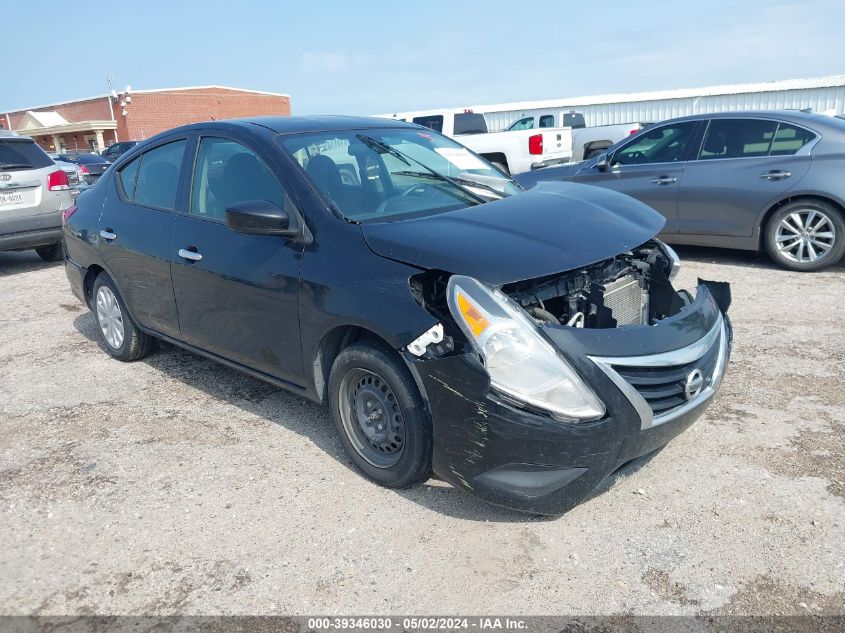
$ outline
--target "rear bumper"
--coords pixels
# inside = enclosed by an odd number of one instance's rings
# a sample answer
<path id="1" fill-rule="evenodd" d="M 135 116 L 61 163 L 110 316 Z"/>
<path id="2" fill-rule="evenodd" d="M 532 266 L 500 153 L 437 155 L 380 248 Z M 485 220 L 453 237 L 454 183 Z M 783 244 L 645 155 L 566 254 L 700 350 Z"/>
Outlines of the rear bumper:
<path id="1" fill-rule="evenodd" d="M 681 313 L 635 336 L 637 328 L 613 330 L 590 331 L 559 327 L 564 337 L 573 337 L 568 344 L 556 334 L 549 337 L 606 404 L 607 414 L 599 421 L 577 424 L 560 422 L 542 414 L 525 410 L 505 401 L 492 390 L 486 373 L 473 353 L 428 360 L 407 358 L 422 384 L 432 416 L 434 435 L 433 470 L 439 477 L 496 505 L 539 514 L 561 514 L 579 503 L 593 491 L 599 483 L 625 463 L 660 448 L 695 422 L 705 411 L 719 387 L 730 352 L 731 328 L 706 288 L 700 287 L 698 299 Z M 606 345 L 594 345 L 592 340 L 615 341 L 613 357 L 645 359 L 692 348 L 709 335 L 708 345 L 715 345 L 722 358 L 705 390 L 669 415 L 655 416 L 645 412 L 637 394 L 622 389 L 595 359 L 608 356 Z"/>
<path id="2" fill-rule="evenodd" d="M 531 170 L 541 169 L 547 167 L 559 165 L 568 163 L 572 160 L 570 155 L 570 157 L 566 157 L 544 160 L 546 161 L 535 162 L 531 164 Z"/>
<path id="3" fill-rule="evenodd" d="M 60 242 L 62 238 L 61 223 L 61 211 L 50 213 L 40 214 L 27 217 L 7 219 L 0 219 L 0 251 L 7 250 L 22 250 L 40 247 Z"/>

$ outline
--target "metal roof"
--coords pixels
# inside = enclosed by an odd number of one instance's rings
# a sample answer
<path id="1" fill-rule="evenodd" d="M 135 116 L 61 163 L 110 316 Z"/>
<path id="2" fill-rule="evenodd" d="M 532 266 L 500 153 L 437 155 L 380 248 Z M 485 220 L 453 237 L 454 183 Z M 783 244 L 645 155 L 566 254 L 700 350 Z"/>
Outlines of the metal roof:
<path id="1" fill-rule="evenodd" d="M 489 112 L 551 108 L 570 106 L 574 107 L 590 105 L 650 101 L 751 93 L 809 89 L 845 86 L 845 74 L 821 77 L 754 83 L 719 85 L 707 87 L 628 93 L 615 93 L 591 96 L 572 97 L 482 105 L 466 106 L 477 111 Z"/>

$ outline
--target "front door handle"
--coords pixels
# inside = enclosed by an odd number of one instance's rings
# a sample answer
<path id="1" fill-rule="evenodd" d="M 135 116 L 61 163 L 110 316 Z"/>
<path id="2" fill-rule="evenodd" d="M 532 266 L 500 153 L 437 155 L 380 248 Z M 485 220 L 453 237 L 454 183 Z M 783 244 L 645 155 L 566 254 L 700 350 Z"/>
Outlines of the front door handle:
<path id="1" fill-rule="evenodd" d="M 677 178 L 669 176 L 660 176 L 649 181 L 654 184 L 660 185 L 664 185 L 673 184 L 677 182 Z"/>
<path id="2" fill-rule="evenodd" d="M 199 261 L 202 259 L 202 255 L 196 251 L 195 247 L 190 247 L 187 249 L 181 249 L 178 251 L 178 255 L 183 258 L 188 260 L 195 261 Z"/>
<path id="3" fill-rule="evenodd" d="M 116 240 L 117 236 L 110 227 L 99 231 L 100 237 L 107 241 L 111 241 Z"/>
<path id="4" fill-rule="evenodd" d="M 759 175 L 760 179 L 766 179 L 772 181 L 776 181 L 785 179 L 791 177 L 791 172 L 783 170 L 773 170 Z"/>

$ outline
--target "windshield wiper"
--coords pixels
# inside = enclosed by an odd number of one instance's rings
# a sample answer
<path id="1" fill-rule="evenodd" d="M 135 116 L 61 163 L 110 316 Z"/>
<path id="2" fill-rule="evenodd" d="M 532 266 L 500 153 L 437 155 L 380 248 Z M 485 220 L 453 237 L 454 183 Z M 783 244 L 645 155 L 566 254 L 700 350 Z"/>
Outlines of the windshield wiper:
<path id="1" fill-rule="evenodd" d="M 408 176 L 437 179 L 446 179 L 454 184 L 460 184 L 485 190 L 490 192 L 501 198 L 508 197 L 509 195 L 489 185 L 465 178 L 459 177 L 446 177 L 439 174 L 433 174 L 424 172 L 412 171 L 398 171 L 390 173 L 391 175 Z M 460 188 L 466 190 L 463 186 Z"/>
<path id="2" fill-rule="evenodd" d="M 28 163 L 0 163 L 0 169 L 11 169 L 28 168 L 32 168 L 32 165 Z"/>
<path id="3" fill-rule="evenodd" d="M 390 154 L 409 166 L 411 165 L 411 161 L 421 166 L 428 172 L 423 176 L 434 178 L 450 184 L 468 196 L 478 204 L 484 204 L 486 201 L 483 197 L 473 192 L 462 185 L 455 179 L 440 173 L 418 160 L 401 152 L 390 146 L 376 139 L 359 133 L 356 137 L 371 149 L 379 153 L 385 153 Z M 416 175 L 423 172 L 406 172 L 406 175 Z M 401 174 L 403 172 L 393 172 Z"/>

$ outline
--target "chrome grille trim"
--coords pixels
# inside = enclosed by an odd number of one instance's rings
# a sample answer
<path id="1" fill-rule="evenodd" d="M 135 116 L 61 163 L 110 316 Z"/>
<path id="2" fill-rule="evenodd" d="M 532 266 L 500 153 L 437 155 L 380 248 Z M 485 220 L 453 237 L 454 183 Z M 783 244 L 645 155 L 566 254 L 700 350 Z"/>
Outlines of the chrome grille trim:
<path id="1" fill-rule="evenodd" d="M 668 352 L 653 355 L 622 357 L 602 357 L 588 356 L 614 383 L 632 404 L 641 419 L 641 430 L 652 428 L 671 421 L 701 405 L 712 397 L 718 389 L 725 371 L 728 342 L 727 332 L 724 319 L 720 314 L 718 320 L 705 336 L 689 346 Z M 653 367 L 668 367 L 688 364 L 702 357 L 715 343 L 719 346 L 713 372 L 707 384 L 696 397 L 663 413 L 655 415 L 645 398 L 623 377 L 612 366 Z"/>

